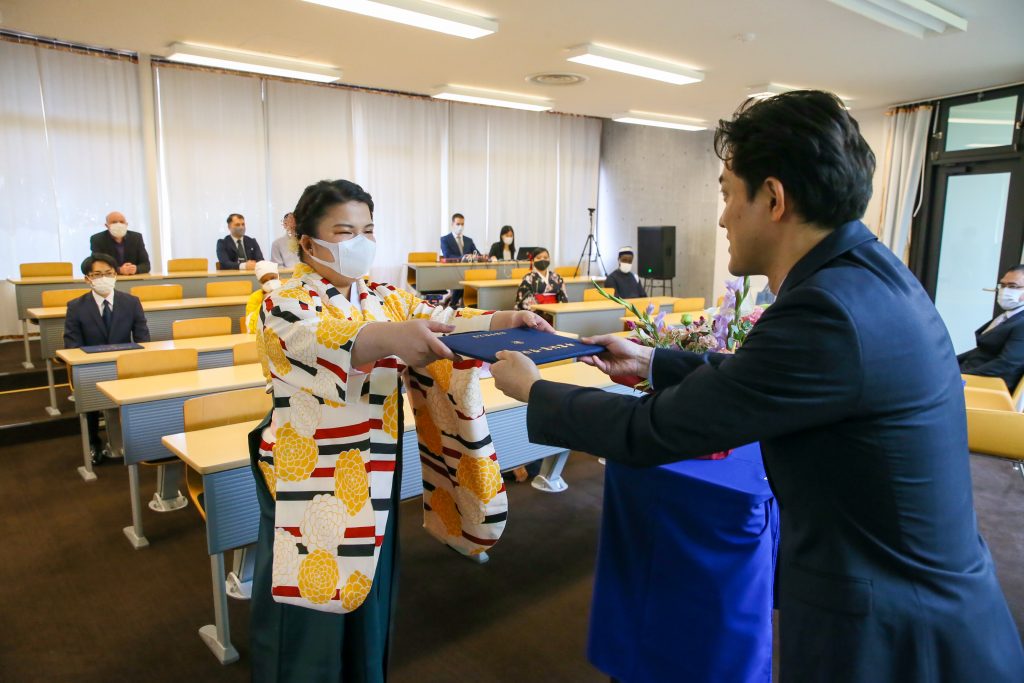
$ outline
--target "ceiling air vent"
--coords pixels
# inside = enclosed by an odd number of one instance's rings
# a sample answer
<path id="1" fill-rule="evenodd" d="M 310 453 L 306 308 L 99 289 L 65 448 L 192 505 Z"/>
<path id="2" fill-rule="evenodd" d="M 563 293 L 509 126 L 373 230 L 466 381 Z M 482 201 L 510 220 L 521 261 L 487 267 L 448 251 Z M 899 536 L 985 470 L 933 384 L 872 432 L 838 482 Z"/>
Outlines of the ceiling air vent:
<path id="1" fill-rule="evenodd" d="M 579 84 L 587 80 L 585 76 L 579 74 L 562 72 L 564 73 L 541 73 L 528 76 L 526 80 L 531 83 L 546 86 L 567 86 Z"/>

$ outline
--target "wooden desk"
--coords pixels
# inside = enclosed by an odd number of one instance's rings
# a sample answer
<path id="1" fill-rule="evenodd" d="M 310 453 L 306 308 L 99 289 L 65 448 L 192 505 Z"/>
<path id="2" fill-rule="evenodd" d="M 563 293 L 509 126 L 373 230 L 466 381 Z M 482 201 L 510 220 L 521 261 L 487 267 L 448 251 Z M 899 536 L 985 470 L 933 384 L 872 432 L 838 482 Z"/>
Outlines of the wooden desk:
<path id="1" fill-rule="evenodd" d="M 533 306 L 532 311 L 546 314 L 551 317 L 553 327 L 557 330 L 585 336 L 616 332 L 623 328 L 620 319 L 626 311 L 621 305 L 606 300 L 602 301 L 576 302 L 560 304 L 540 304 Z M 667 310 L 671 311 L 678 299 L 673 297 L 659 297 L 628 299 L 626 300 L 640 308 L 644 308 L 652 301 L 658 310 Z"/>
<path id="2" fill-rule="evenodd" d="M 79 417 L 83 451 L 84 466 L 78 467 L 79 474 L 86 481 L 95 480 L 96 476 L 93 470 L 85 413 L 110 409 L 116 407 L 96 386 L 98 382 L 117 379 L 116 360 L 123 354 L 137 353 L 137 350 L 89 354 L 77 349 L 59 349 L 55 355 L 68 366 L 73 390 L 75 410 Z M 236 345 L 253 341 L 253 336 L 246 334 L 235 334 L 178 340 L 153 341 L 140 344 L 146 350 L 197 349 L 199 369 L 228 366 L 233 364 L 233 349 Z"/>
<path id="3" fill-rule="evenodd" d="M 187 399 L 197 396 L 266 385 L 259 363 L 206 369 L 188 372 L 99 382 L 95 386 L 117 409 L 106 409 L 108 433 L 114 441 L 112 445 L 124 454 L 124 463 L 128 468 L 133 524 L 122 529 L 135 549 L 149 544 L 143 533 L 141 500 L 138 481 L 138 465 L 142 462 L 157 460 L 168 456 L 160 440 L 163 435 L 183 431 L 183 404 Z M 160 481 L 160 488 L 150 505 L 151 509 L 162 511 L 175 507 L 176 486 L 174 481 Z"/>
<path id="4" fill-rule="evenodd" d="M 464 290 L 464 301 L 465 305 L 487 310 L 510 310 L 515 306 L 516 293 L 522 279 L 508 279 L 482 280 L 463 280 L 458 283 Z M 585 276 L 564 278 L 567 296 L 570 302 L 583 300 L 583 292 L 587 289 L 593 289 L 592 278 Z"/>
<path id="5" fill-rule="evenodd" d="M 465 270 L 480 268 L 497 269 L 498 279 L 509 279 L 514 268 L 530 267 L 529 261 L 498 261 L 496 262 L 464 262 L 452 263 L 418 262 L 405 264 L 407 285 L 419 292 L 459 289 L 459 282 L 465 279 Z"/>
<path id="6" fill-rule="evenodd" d="M 256 484 L 251 471 L 247 436 L 259 421 L 164 436 L 161 443 L 203 477 L 207 528 L 207 548 L 211 564 L 215 623 L 199 628 L 199 635 L 222 664 L 237 661 L 238 653 L 231 643 L 227 607 L 224 552 L 237 548 L 247 548 L 256 542 L 259 528 L 259 509 L 256 497 Z M 569 453 L 556 448 L 532 444 L 525 440 L 526 406 L 505 396 L 495 388 L 493 380 L 485 378 L 482 382 L 482 391 L 492 437 L 504 470 L 545 457 L 542 473 L 549 478 L 553 491 L 567 488 L 559 475 Z M 422 475 L 411 404 L 405 400 L 401 492 L 402 500 L 422 494 Z M 590 366 L 576 363 L 542 368 L 540 373 L 545 379 L 602 388 L 618 393 L 633 393 L 629 389 L 612 383 L 606 376 Z M 241 568 L 243 574 L 228 578 L 228 582 L 237 585 L 251 582 L 251 558 L 241 559 L 236 555 L 236 569 Z"/>

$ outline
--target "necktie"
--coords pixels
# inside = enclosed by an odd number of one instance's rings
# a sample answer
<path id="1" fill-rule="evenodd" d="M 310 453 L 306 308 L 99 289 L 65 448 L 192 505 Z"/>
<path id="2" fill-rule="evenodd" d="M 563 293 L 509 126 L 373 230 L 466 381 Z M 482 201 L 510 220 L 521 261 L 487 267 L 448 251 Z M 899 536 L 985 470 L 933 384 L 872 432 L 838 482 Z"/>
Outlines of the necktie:
<path id="1" fill-rule="evenodd" d="M 101 316 L 107 332 L 109 333 L 111 325 L 112 316 L 112 312 L 110 302 L 104 299 L 102 307 L 102 312 Z"/>
<path id="2" fill-rule="evenodd" d="M 243 243 L 243 240 L 240 239 L 236 241 L 237 249 L 237 253 L 240 261 L 246 260 L 246 255 Z"/>
<path id="3" fill-rule="evenodd" d="M 1004 313 L 996 317 L 984 331 L 982 334 L 986 334 L 994 329 L 1003 322 L 1009 317 L 1007 313 Z"/>

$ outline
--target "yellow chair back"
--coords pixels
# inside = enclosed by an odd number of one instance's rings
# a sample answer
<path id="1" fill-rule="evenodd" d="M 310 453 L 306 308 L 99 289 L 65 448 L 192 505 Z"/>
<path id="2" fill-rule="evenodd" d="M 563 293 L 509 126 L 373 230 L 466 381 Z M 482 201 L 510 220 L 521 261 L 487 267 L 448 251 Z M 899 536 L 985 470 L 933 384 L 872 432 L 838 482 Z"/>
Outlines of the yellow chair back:
<path id="1" fill-rule="evenodd" d="M 1005 389 L 1005 384 L 1003 389 L 999 391 L 970 387 L 965 387 L 965 402 L 968 409 L 976 409 L 999 410 L 1016 412 L 1015 407 L 1010 395 Z"/>
<path id="2" fill-rule="evenodd" d="M 705 308 L 705 297 L 687 297 L 685 298 L 676 298 L 673 304 L 673 310 L 677 312 L 682 311 L 694 311 L 699 310 L 703 311 Z"/>
<path id="3" fill-rule="evenodd" d="M 438 258 L 437 252 L 408 252 L 408 262 L 412 263 L 437 262 Z"/>
<path id="4" fill-rule="evenodd" d="M 80 297 L 90 291 L 89 289 L 61 289 L 59 290 L 50 290 L 42 292 L 41 303 L 43 307 L 55 307 L 66 306 L 69 301 Z"/>
<path id="5" fill-rule="evenodd" d="M 465 270 L 465 280 L 492 280 L 497 279 L 497 270 L 486 268 L 478 269 L 474 268 Z"/>
<path id="6" fill-rule="evenodd" d="M 118 379 L 127 379 L 157 375 L 193 371 L 198 369 L 198 351 L 194 349 L 168 349 L 166 350 L 149 350 L 121 354 L 116 361 Z"/>
<path id="7" fill-rule="evenodd" d="M 604 296 L 601 295 L 600 291 L 595 288 L 586 288 L 583 293 L 583 301 L 599 301 L 606 300 Z M 604 288 L 607 293 L 613 295 L 615 292 L 615 288 Z"/>
<path id="8" fill-rule="evenodd" d="M 233 365 L 238 365 L 251 364 L 259 362 L 257 350 L 257 341 L 251 341 L 238 344 L 234 346 L 232 350 L 233 356 Z"/>
<path id="9" fill-rule="evenodd" d="M 167 273 L 180 272 L 209 271 L 209 261 L 205 258 L 180 258 L 167 260 Z"/>
<path id="10" fill-rule="evenodd" d="M 186 432 L 238 423 L 263 418 L 272 407 L 272 395 L 267 393 L 264 387 L 250 388 L 200 396 L 186 400 L 183 406 L 184 429 Z"/>
<path id="11" fill-rule="evenodd" d="M 977 408 L 967 410 L 968 445 L 971 452 L 980 453 L 1018 460 L 1024 460 L 1024 414 L 1012 411 Z"/>
<path id="12" fill-rule="evenodd" d="M 1018 384 L 1011 397 L 1016 411 L 1020 412 L 1024 411 L 1024 378 Z"/>
<path id="13" fill-rule="evenodd" d="M 992 391 L 1007 392 L 1006 384 L 1001 378 L 966 374 L 962 374 L 961 377 L 966 383 L 965 387 L 984 389 Z"/>
<path id="14" fill-rule="evenodd" d="M 246 316 L 241 316 L 238 320 L 240 333 L 244 333 L 248 332 L 248 325 L 247 321 Z"/>
<path id="15" fill-rule="evenodd" d="M 211 317 L 179 320 L 172 322 L 172 338 L 176 340 L 223 335 L 228 335 L 232 333 L 232 322 L 230 317 L 224 316 L 222 317 Z"/>
<path id="16" fill-rule="evenodd" d="M 254 284 L 255 280 L 239 280 L 237 281 L 211 282 L 206 284 L 206 297 L 221 297 L 247 295 L 253 291 Z"/>
<path id="17" fill-rule="evenodd" d="M 511 272 L 511 279 L 521 279 L 530 272 L 531 269 L 527 267 L 523 268 L 514 268 Z"/>
<path id="18" fill-rule="evenodd" d="M 132 287 L 129 292 L 143 301 L 151 301 L 183 299 L 183 289 L 181 285 L 175 284 L 165 284 L 163 285 L 145 285 Z"/>
<path id="19" fill-rule="evenodd" d="M 24 263 L 19 265 L 19 270 L 21 278 L 38 277 L 70 277 L 73 273 L 73 265 L 69 262 L 38 262 L 34 263 Z"/>
<path id="20" fill-rule="evenodd" d="M 576 266 L 559 266 L 555 268 L 555 272 L 559 275 L 564 278 L 571 277 L 576 277 L 578 273 L 578 270 Z"/>

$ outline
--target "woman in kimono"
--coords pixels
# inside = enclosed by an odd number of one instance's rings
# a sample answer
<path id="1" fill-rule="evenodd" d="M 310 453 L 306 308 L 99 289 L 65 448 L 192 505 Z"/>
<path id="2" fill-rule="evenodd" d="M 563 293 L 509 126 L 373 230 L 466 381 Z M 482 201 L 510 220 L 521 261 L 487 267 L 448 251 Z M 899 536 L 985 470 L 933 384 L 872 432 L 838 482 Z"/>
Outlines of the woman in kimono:
<path id="1" fill-rule="evenodd" d="M 344 681 L 348 683 L 384 683 L 386 673 L 395 594 L 398 544 L 397 513 L 401 475 L 402 401 L 399 378 L 406 367 L 419 368 L 454 355 L 437 337 L 437 333 L 530 326 L 550 332 L 550 326 L 531 312 L 490 312 L 434 308 L 407 292 L 361 279 L 370 269 L 375 251 L 372 197 L 356 184 L 341 179 L 308 186 L 294 209 L 300 261 L 291 279 L 264 298 L 256 333 L 260 356 L 273 388 L 274 409 L 250 437 L 250 450 L 261 513 L 251 604 L 251 652 L 254 681 Z M 454 503 L 446 513 L 457 514 Z"/>
<path id="2" fill-rule="evenodd" d="M 558 303 L 568 303 L 564 282 L 561 277 L 551 269 L 549 252 L 545 249 L 539 247 L 531 256 L 531 270 L 523 277 L 517 292 L 515 308 L 519 310 L 529 310 L 537 303 L 536 294 L 554 294 Z"/>

